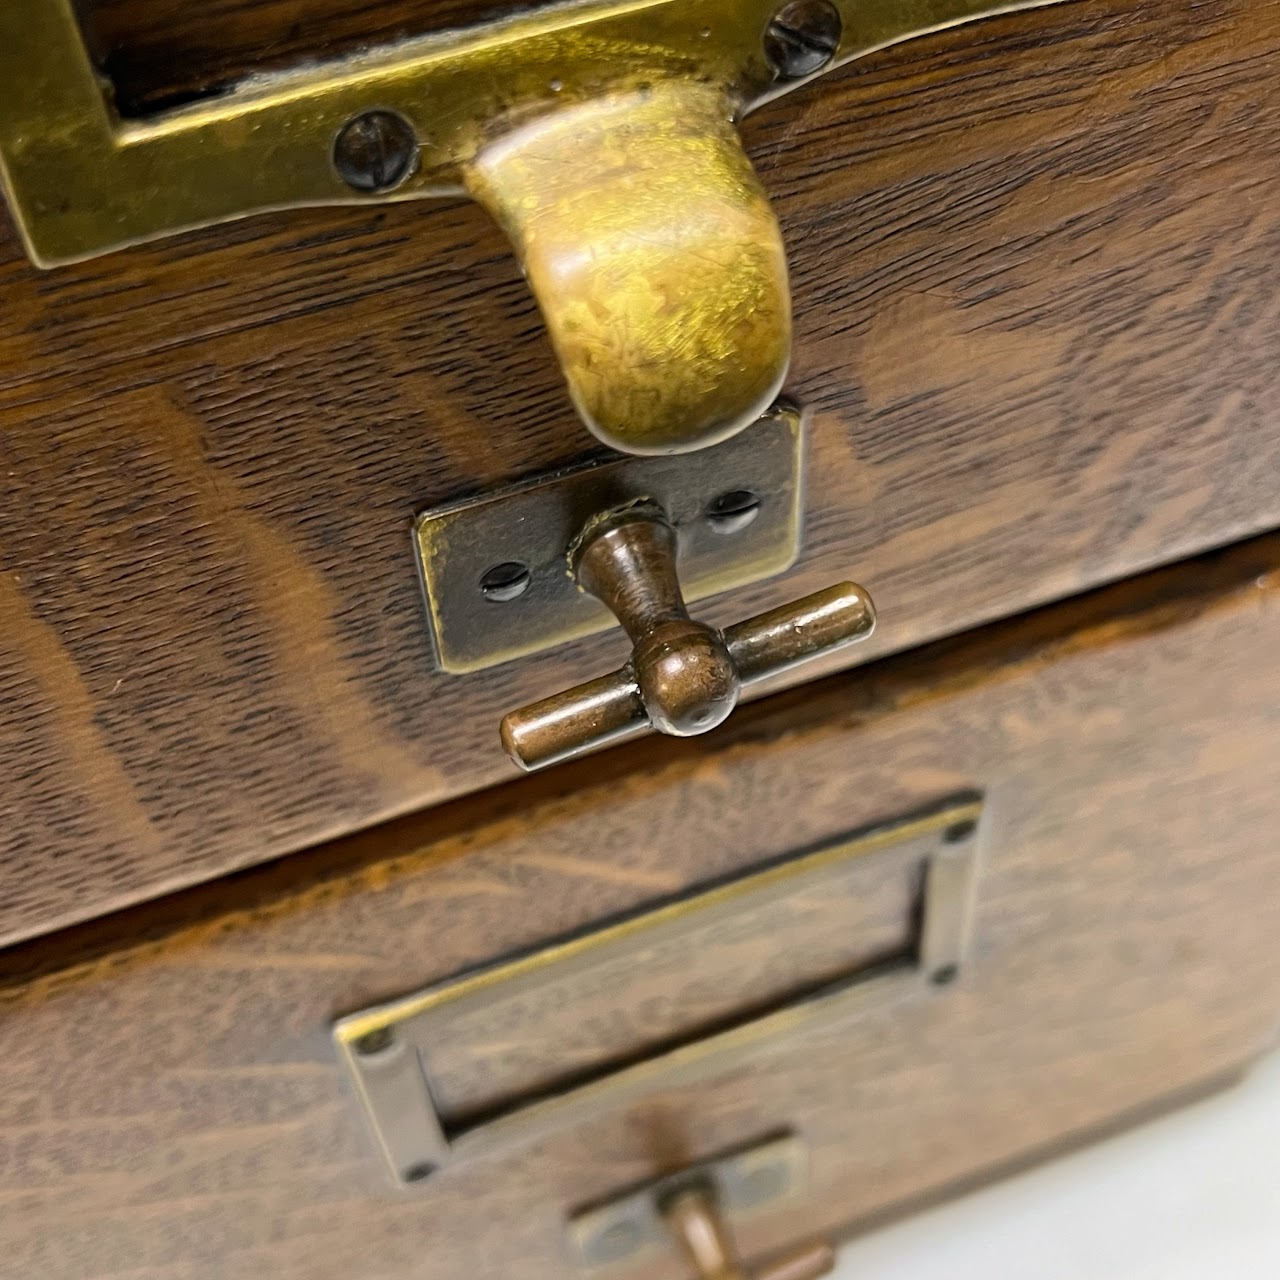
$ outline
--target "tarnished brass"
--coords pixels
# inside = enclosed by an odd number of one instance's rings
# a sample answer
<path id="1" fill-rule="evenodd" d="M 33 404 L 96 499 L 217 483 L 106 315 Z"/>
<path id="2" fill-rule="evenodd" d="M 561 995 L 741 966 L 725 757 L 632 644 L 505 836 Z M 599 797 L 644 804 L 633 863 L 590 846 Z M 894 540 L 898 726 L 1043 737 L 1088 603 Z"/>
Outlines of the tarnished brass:
<path id="1" fill-rule="evenodd" d="M 692 620 L 684 603 L 675 566 L 676 536 L 660 508 L 646 503 L 609 514 L 594 522 L 572 553 L 574 575 L 585 590 L 603 602 L 618 619 L 633 641 L 631 669 L 640 706 L 651 727 L 672 736 L 691 736 L 714 728 L 734 710 L 741 690 L 741 680 L 724 638 L 712 626 Z M 509 744 L 519 759 L 520 734 L 516 731 Z"/>
<path id="2" fill-rule="evenodd" d="M 563 761 L 648 727 L 673 736 L 694 736 L 716 727 L 734 710 L 743 687 L 870 637 L 875 625 L 874 606 L 863 588 L 844 582 L 720 631 L 691 619 L 682 596 L 676 565 L 677 537 L 663 510 L 653 502 L 639 502 L 596 516 L 587 524 L 569 555 L 574 576 L 583 589 L 607 605 L 634 642 L 630 661 L 621 669 L 507 714 L 500 725 L 503 744 L 514 763 L 529 771 Z"/>
<path id="3" fill-rule="evenodd" d="M 781 387 L 790 356 L 791 314 L 784 249 L 778 223 L 739 141 L 726 92 L 717 85 L 675 77 L 550 112 L 482 149 L 467 171 L 470 191 L 496 218 L 510 236 L 540 305 L 577 409 L 592 432 L 618 449 L 639 454 L 682 452 L 723 439 L 761 416 Z"/>
<path id="4" fill-rule="evenodd" d="M 567 551 L 592 514 L 648 498 L 660 504 L 678 532 L 680 573 L 687 599 L 698 600 L 782 573 L 794 563 L 800 543 L 803 418 L 793 406 L 779 402 L 753 427 L 718 445 L 683 456 L 619 457 L 543 477 L 422 512 L 415 525 L 415 540 L 438 665 L 455 675 L 478 671 L 616 626 L 616 620 L 599 601 L 580 590 L 570 574 Z M 528 570 L 527 586 L 511 598 L 486 598 L 479 587 L 487 572 L 506 563 Z M 730 530 L 713 516 L 717 502 L 743 492 L 756 501 L 749 519 Z"/>
<path id="5" fill-rule="evenodd" d="M 580 1262 L 589 1269 L 638 1260 L 638 1256 L 666 1243 L 679 1246 L 699 1280 L 792 1280 L 816 1280 L 834 1268 L 835 1252 L 827 1243 L 796 1247 L 749 1273 L 739 1259 L 728 1222 L 798 1195 L 804 1170 L 804 1148 L 796 1135 L 786 1134 L 687 1167 L 573 1215 L 569 1228 Z"/>
<path id="6" fill-rule="evenodd" d="M 696 1183 L 674 1192 L 661 1206 L 663 1216 L 700 1280 L 816 1280 L 833 1270 L 836 1259 L 834 1249 L 826 1242 L 801 1246 L 774 1260 L 767 1266 L 748 1273 L 739 1259 L 728 1229 L 721 1216 L 714 1187 L 708 1183 Z"/>
<path id="7" fill-rule="evenodd" d="M 981 800 L 964 796 L 929 813 L 843 839 L 648 912 L 342 1019 L 334 1029 L 335 1039 L 393 1180 L 405 1187 L 449 1166 L 521 1147 L 551 1133 L 627 1107 L 660 1090 L 681 1088 L 791 1043 L 795 1038 L 944 988 L 962 973 L 977 863 L 975 845 Z M 908 952 L 786 995 L 764 1012 L 718 1022 L 715 1031 L 669 1042 L 641 1061 L 607 1062 L 566 1084 L 551 1083 L 460 1123 L 438 1111 L 427 1069 L 443 1015 L 541 991 L 607 964 L 641 963 L 680 945 L 692 928 L 705 929 L 769 915 L 770 904 L 789 894 L 817 891 L 854 860 L 879 855 L 921 870 L 922 893 L 911 920 Z"/>
<path id="8" fill-rule="evenodd" d="M 71 0 L 6 0 L 0 7 L 0 168 L 14 216 L 33 260 L 49 267 L 174 232 L 266 210 L 303 205 L 402 200 L 469 190 L 488 206 L 512 237 L 542 306 L 575 403 L 593 432 L 626 452 L 683 452 L 722 438 L 752 422 L 779 386 L 786 369 L 790 332 L 786 277 L 778 228 L 732 127 L 752 107 L 808 79 L 772 65 L 764 46 L 777 0 L 584 0 L 276 74 L 253 76 L 215 97 L 140 120 L 119 119 L 86 50 Z M 923 32 L 1052 0 L 839 0 L 840 33 L 828 32 L 821 70 Z M 412 130 L 418 148 L 385 174 L 361 175 L 347 163 L 352 122 L 371 116 Z"/>
<path id="9" fill-rule="evenodd" d="M 700 1277 L 703 1273 L 703 1240 L 716 1252 L 718 1261 L 737 1263 L 729 1231 L 730 1224 L 748 1220 L 754 1215 L 800 1199 L 807 1186 L 807 1151 L 799 1135 L 784 1133 L 715 1155 L 572 1212 L 567 1231 L 578 1262 L 586 1270 L 636 1264 L 651 1256 L 655 1262 L 674 1245 L 689 1250 L 697 1237 L 698 1256 L 691 1260 Z M 810 1256 L 811 1249 L 797 1251 Z"/>

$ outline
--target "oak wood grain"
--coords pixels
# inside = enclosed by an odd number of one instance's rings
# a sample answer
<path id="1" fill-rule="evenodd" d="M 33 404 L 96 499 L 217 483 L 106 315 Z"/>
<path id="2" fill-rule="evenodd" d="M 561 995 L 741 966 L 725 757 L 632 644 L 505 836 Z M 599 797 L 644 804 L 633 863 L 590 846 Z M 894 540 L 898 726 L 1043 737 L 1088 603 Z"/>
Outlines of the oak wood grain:
<path id="1" fill-rule="evenodd" d="M 563 1218 L 574 1205 L 787 1124 L 804 1134 L 813 1153 L 809 1195 L 741 1233 L 748 1251 L 771 1248 L 877 1214 L 1096 1129 L 1162 1098 L 1231 1072 L 1269 1041 L 1280 1004 L 1280 863 L 1274 858 L 1280 761 L 1280 537 L 1268 537 L 754 705 L 720 737 L 659 754 L 649 742 L 622 749 L 567 792 L 545 777 L 453 804 L 381 830 L 0 954 L 0 1254 L 12 1274 L 55 1280 L 338 1280 L 349 1276 L 557 1280 L 565 1274 Z M 852 827 L 892 818 L 972 787 L 985 792 L 974 950 L 958 982 L 930 997 L 764 1050 L 748 1064 L 697 1087 L 655 1094 L 633 1107 L 512 1154 L 449 1171 L 408 1197 L 385 1185 L 327 1039 L 333 1016 L 592 925 Z M 747 975 L 769 965 L 774 945 L 764 920 Z M 608 1008 L 608 992 L 581 999 L 584 1021 Z M 673 1255 L 637 1274 L 685 1275 Z M 703 955 L 693 953 L 685 982 L 697 983 Z"/>
<path id="2" fill-rule="evenodd" d="M 499 233 L 470 204 L 300 211 L 255 219 L 49 273 L 33 271 L 10 238 L 0 254 L 0 941 L 11 941 L 257 863 L 511 777 L 495 733 L 502 712 L 618 664 L 626 645 L 612 634 L 465 679 L 434 672 L 408 535 L 414 512 L 585 457 L 593 447 L 571 413 L 532 302 Z M 907 647 L 1280 524 L 1280 101 L 1280 7 L 1235 1 L 1082 0 L 954 31 L 886 52 L 781 101 L 747 122 L 747 142 L 779 211 L 792 257 L 798 338 L 790 390 L 811 409 L 805 550 L 790 575 L 712 604 L 706 615 L 723 624 L 847 577 L 863 581 L 880 605 L 880 634 L 847 662 Z"/>

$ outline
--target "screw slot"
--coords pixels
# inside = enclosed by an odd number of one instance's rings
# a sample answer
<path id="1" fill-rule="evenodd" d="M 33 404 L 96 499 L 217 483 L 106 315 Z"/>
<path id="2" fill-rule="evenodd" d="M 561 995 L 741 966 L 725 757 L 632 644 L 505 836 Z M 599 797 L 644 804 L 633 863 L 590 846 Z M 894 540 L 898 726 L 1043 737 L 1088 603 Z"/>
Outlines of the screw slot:
<path id="1" fill-rule="evenodd" d="M 528 567 L 519 562 L 510 561 L 494 565 L 482 575 L 479 584 L 481 592 L 488 601 L 499 603 L 508 602 L 522 595 L 529 587 L 532 575 Z"/>
<path id="2" fill-rule="evenodd" d="M 794 79 L 813 74 L 830 63 L 838 50 L 842 31 L 842 20 L 839 12 L 829 0 L 793 0 L 777 11 L 766 27 L 763 44 L 765 56 L 776 74 L 783 78 Z"/>
<path id="3" fill-rule="evenodd" d="M 706 510 L 706 518 L 710 526 L 715 532 L 727 535 L 738 532 L 752 523 L 759 513 L 762 500 L 753 491 L 743 489 L 726 492 L 709 504 Z"/>
<path id="4" fill-rule="evenodd" d="M 404 1171 L 401 1178 L 407 1183 L 416 1183 L 424 1181 L 432 1176 L 437 1170 L 438 1166 L 429 1162 L 423 1162 L 411 1166 Z"/>
<path id="5" fill-rule="evenodd" d="M 964 820 L 946 828 L 943 834 L 944 843 L 953 844 L 962 843 L 972 838 L 978 828 L 975 820 Z"/>
<path id="6" fill-rule="evenodd" d="M 404 180 L 416 165 L 418 157 L 418 141 L 412 125 L 403 117 L 390 111 L 374 110 L 357 116 L 344 125 L 335 139 L 333 151 L 333 167 L 347 185 L 358 191 L 372 193 L 388 191 Z"/>

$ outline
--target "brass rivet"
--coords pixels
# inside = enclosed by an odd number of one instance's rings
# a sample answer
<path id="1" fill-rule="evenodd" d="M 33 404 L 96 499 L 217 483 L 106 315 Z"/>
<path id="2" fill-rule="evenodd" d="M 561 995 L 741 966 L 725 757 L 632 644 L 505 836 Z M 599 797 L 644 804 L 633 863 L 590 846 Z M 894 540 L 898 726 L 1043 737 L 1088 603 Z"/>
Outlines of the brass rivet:
<path id="1" fill-rule="evenodd" d="M 838 49 L 842 31 L 842 20 L 839 12 L 829 0 L 793 0 L 777 12 L 767 26 L 764 38 L 764 51 L 769 64 L 780 77 L 795 79 L 818 72 L 832 60 Z"/>
<path id="2" fill-rule="evenodd" d="M 418 142 L 412 125 L 400 115 L 383 109 L 362 113 L 343 126 L 334 143 L 333 164 L 338 174 L 347 185 L 358 191 L 374 193 L 390 190 L 406 178 L 415 166 L 418 155 Z"/>

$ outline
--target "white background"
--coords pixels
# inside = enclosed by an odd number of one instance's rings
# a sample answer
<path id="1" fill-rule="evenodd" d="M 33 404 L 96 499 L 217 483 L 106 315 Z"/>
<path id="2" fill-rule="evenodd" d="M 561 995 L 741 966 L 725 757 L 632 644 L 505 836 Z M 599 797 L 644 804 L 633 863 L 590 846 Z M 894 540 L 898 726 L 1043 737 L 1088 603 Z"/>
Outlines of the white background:
<path id="1" fill-rule="evenodd" d="M 1243 1083 L 1204 1102 L 853 1242 L 843 1250 L 836 1280 L 1280 1280 L 1280 1054 L 1261 1063 Z"/>

